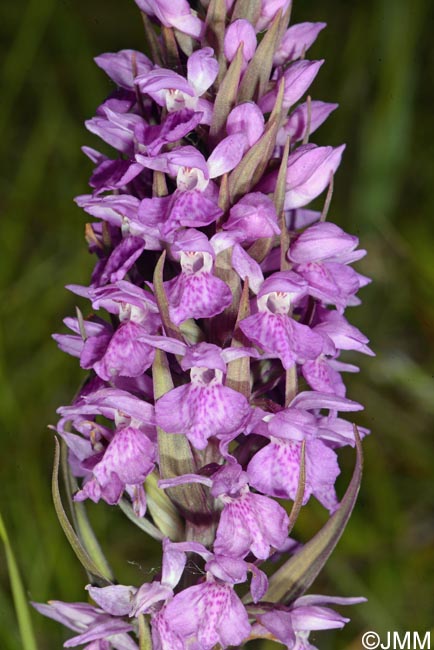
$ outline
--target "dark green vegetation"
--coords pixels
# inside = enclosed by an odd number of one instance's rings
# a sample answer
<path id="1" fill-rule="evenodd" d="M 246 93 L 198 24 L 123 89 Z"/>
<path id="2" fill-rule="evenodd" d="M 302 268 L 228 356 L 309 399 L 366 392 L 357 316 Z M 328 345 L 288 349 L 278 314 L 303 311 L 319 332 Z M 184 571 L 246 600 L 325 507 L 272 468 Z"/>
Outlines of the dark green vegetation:
<path id="1" fill-rule="evenodd" d="M 348 315 L 371 339 L 377 358 L 360 359 L 361 374 L 349 378 L 349 396 L 367 405 L 358 421 L 374 431 L 365 443 L 366 470 L 358 505 L 341 543 L 315 587 L 318 593 L 367 596 L 370 601 L 347 612 L 354 620 L 345 632 L 316 634 L 320 648 L 361 648 L 359 635 L 365 630 L 427 630 L 432 624 L 434 523 L 431 515 L 434 417 L 434 231 L 432 182 L 434 153 L 432 129 L 434 54 L 430 41 L 434 17 L 430 0 L 297 1 L 293 20 L 327 21 L 329 26 L 308 54 L 327 60 L 312 88 L 312 98 L 339 102 L 341 107 L 312 139 L 319 144 L 349 144 L 336 183 L 330 219 L 358 236 L 370 255 L 357 268 L 373 278 L 374 284 L 360 292 L 364 305 Z M 86 216 L 71 202 L 74 195 L 86 192 L 91 167 L 78 148 L 82 144 L 98 145 L 82 125 L 112 88 L 91 58 L 101 52 L 145 47 L 140 18 L 133 1 L 99 0 L 4 0 L 0 6 L 0 57 L 1 237 L 0 366 L 1 478 L 0 505 L 29 598 L 41 601 L 48 599 L 83 600 L 86 579 L 55 518 L 50 495 L 50 477 L 54 445 L 46 424 L 55 422 L 55 407 L 69 402 L 83 375 L 75 361 L 59 352 L 49 334 L 62 328 L 61 319 L 73 312 L 76 299 L 62 288 L 67 282 L 87 283 L 92 264 L 82 237 Z M 160 558 L 155 543 L 145 548 L 142 535 L 120 513 L 102 505 L 88 510 L 120 582 L 136 584 L 148 579 Z M 21 650 L 3 552 L 0 548 L 0 649 Z M 35 614 L 33 618 L 40 650 L 56 650 L 66 638 L 62 627 Z M 301 538 L 309 538 L 325 519 L 320 507 L 310 504 L 293 532 Z M 343 455 L 343 490 L 354 460 L 350 452 Z"/>

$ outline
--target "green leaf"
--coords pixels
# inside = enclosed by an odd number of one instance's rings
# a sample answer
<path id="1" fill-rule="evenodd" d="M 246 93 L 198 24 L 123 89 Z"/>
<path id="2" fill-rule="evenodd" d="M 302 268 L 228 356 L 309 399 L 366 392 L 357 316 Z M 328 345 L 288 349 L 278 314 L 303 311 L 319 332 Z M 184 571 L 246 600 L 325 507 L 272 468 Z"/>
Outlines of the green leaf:
<path id="1" fill-rule="evenodd" d="M 153 279 L 154 289 L 156 299 L 165 331 L 167 335 L 178 340 L 182 341 L 184 340 L 180 329 L 172 322 L 170 318 L 168 302 L 163 283 L 163 272 L 166 255 L 166 251 L 163 251 L 155 268 Z"/>
<path id="2" fill-rule="evenodd" d="M 161 29 L 162 41 L 164 46 L 165 54 L 165 64 L 167 68 L 177 71 L 181 71 L 181 65 L 177 42 L 175 36 L 174 31 L 172 28 L 162 25 Z"/>
<path id="3" fill-rule="evenodd" d="M 18 623 L 22 646 L 22 650 L 37 650 L 37 648 L 26 595 L 20 576 L 19 571 L 3 520 L 0 513 L 0 537 L 4 545 L 8 570 L 14 605 Z"/>
<path id="4" fill-rule="evenodd" d="M 193 318 L 191 318 L 186 320 L 180 325 L 180 329 L 186 341 L 190 343 L 196 344 L 205 340 L 205 336 L 203 332 L 197 323 Z"/>
<path id="5" fill-rule="evenodd" d="M 150 521 L 145 518 L 137 517 L 130 503 L 126 499 L 121 499 L 118 505 L 122 512 L 126 515 L 128 519 L 147 534 L 154 539 L 161 542 L 164 537 L 163 533 L 155 526 Z"/>
<path id="6" fill-rule="evenodd" d="M 285 146 L 280 165 L 273 198 L 277 212 L 279 225 L 281 230 L 280 241 L 280 271 L 288 270 L 291 266 L 287 258 L 287 254 L 290 242 L 290 235 L 286 224 L 286 220 L 284 210 L 284 202 L 286 190 L 286 186 L 287 164 L 289 155 L 290 143 L 290 139 L 288 136 Z M 289 401 L 284 403 L 289 404 Z"/>
<path id="7" fill-rule="evenodd" d="M 73 500 L 73 495 L 78 489 L 78 485 L 76 479 L 72 476 L 68 462 L 66 444 L 61 440 L 60 459 L 60 464 L 67 502 L 72 519 L 72 526 L 79 540 L 91 558 L 102 574 L 108 576 L 111 582 L 114 580 L 113 573 L 93 530 L 88 519 L 85 504 Z"/>
<path id="8" fill-rule="evenodd" d="M 225 219 L 225 215 L 230 208 L 230 204 L 229 185 L 228 173 L 225 173 L 221 178 L 220 188 L 219 191 L 218 204 L 220 208 L 224 213 L 217 223 L 217 231 L 221 231 L 221 226 Z"/>
<path id="9" fill-rule="evenodd" d="M 219 63 L 219 72 L 215 83 L 216 87 L 220 87 L 222 79 L 226 71 L 226 59 L 224 55 L 224 40 L 226 21 L 226 4 L 225 0 L 211 0 L 209 4 L 206 19 L 206 24 L 204 38 L 204 44 L 213 48 L 216 57 Z"/>
<path id="10" fill-rule="evenodd" d="M 251 100 L 256 100 L 266 92 L 273 64 L 273 59 L 276 49 L 280 42 L 279 34 L 281 30 L 281 25 L 282 13 L 280 9 L 274 19 L 270 27 L 266 32 L 247 68 L 244 74 L 238 95 L 238 103 Z"/>
<path id="11" fill-rule="evenodd" d="M 177 43 L 183 53 L 189 56 L 192 54 L 194 47 L 194 41 L 192 37 L 176 29 L 175 30 L 175 35 Z"/>
<path id="12" fill-rule="evenodd" d="M 175 507 L 172 502 L 166 494 L 165 491 L 158 487 L 158 476 L 155 471 L 146 478 L 145 485 L 147 500 L 147 506 L 152 517 L 155 523 L 164 536 L 169 538 L 173 541 L 182 541 L 183 537 L 184 529 L 183 523 Z"/>
<path id="13" fill-rule="evenodd" d="M 301 449 L 300 460 L 300 465 L 297 489 L 292 508 L 289 516 L 288 531 L 288 536 L 291 532 L 299 515 L 302 505 L 305 491 L 306 477 L 305 448 L 305 440 L 303 440 Z"/>
<path id="14" fill-rule="evenodd" d="M 284 204 L 286 189 L 286 183 L 287 169 L 290 145 L 290 139 L 288 136 L 284 149 L 276 182 L 276 186 L 273 195 L 273 202 L 274 202 L 281 230 L 283 227 L 281 221 L 283 216 Z M 285 228 L 286 230 L 286 223 Z"/>
<path id="15" fill-rule="evenodd" d="M 231 23 L 238 19 L 245 19 L 255 25 L 260 15 L 261 7 L 261 0 L 237 0 L 233 9 Z"/>
<path id="16" fill-rule="evenodd" d="M 215 275 L 225 282 L 230 288 L 232 295 L 232 301 L 230 306 L 226 308 L 223 312 L 217 315 L 211 320 L 210 327 L 210 334 L 211 340 L 222 347 L 226 347 L 231 342 L 237 317 L 238 309 L 241 296 L 241 283 L 238 274 L 234 271 L 232 263 L 232 254 L 233 248 L 230 247 L 217 254 L 215 264 Z"/>
<path id="17" fill-rule="evenodd" d="M 153 24 L 145 13 L 141 12 L 144 27 L 145 37 L 145 41 L 148 47 L 148 52 L 153 63 L 159 65 L 160 67 L 164 65 L 161 56 L 161 47 L 156 33 Z"/>
<path id="18" fill-rule="evenodd" d="M 250 371 L 250 358 L 246 356 L 233 361 L 228 364 L 225 385 L 243 394 L 249 400 L 251 392 Z M 246 343 L 242 338 L 242 333 L 238 326 L 239 322 L 250 315 L 249 294 L 249 284 L 247 278 L 244 284 L 239 307 L 237 319 L 232 340 L 231 347 L 238 347 L 242 346 Z"/>
<path id="19" fill-rule="evenodd" d="M 67 460 L 66 453 L 62 453 L 62 470 L 65 480 L 65 485 L 73 519 L 73 523 L 78 537 L 91 558 L 103 576 L 107 576 L 110 581 L 114 581 L 114 576 L 111 568 L 104 554 L 87 516 L 86 508 L 84 503 L 73 501 L 72 494 L 77 491 L 78 485 L 75 479 L 72 475 Z M 62 451 L 66 450 L 64 444 Z"/>
<path id="20" fill-rule="evenodd" d="M 256 261 L 260 264 L 265 258 L 268 254 L 273 246 L 273 237 L 258 238 L 247 250 L 248 254 Z"/>
<path id="21" fill-rule="evenodd" d="M 164 173 L 160 171 L 153 171 L 153 196 L 160 197 L 167 196 L 168 192 L 166 180 L 166 177 Z"/>
<path id="22" fill-rule="evenodd" d="M 60 523 L 65 534 L 72 548 L 82 565 L 90 575 L 98 578 L 106 584 L 111 583 L 110 576 L 105 574 L 94 562 L 78 537 L 69 520 L 63 507 L 59 489 L 58 478 L 60 455 L 60 448 L 59 441 L 55 437 L 55 453 L 52 478 L 52 493 L 55 510 Z"/>
<path id="23" fill-rule="evenodd" d="M 223 137 L 226 120 L 230 112 L 237 102 L 238 89 L 243 59 L 243 43 L 241 43 L 238 48 L 236 55 L 232 61 L 227 72 L 220 83 L 214 104 L 213 115 L 210 130 L 210 137 L 213 142 L 216 142 Z"/>
<path id="24" fill-rule="evenodd" d="M 152 650 L 152 641 L 148 622 L 143 614 L 139 614 L 138 617 L 139 639 L 139 650 Z"/>
<path id="25" fill-rule="evenodd" d="M 356 501 L 362 476 L 363 458 L 362 448 L 359 435 L 355 426 L 357 457 L 352 478 L 338 509 L 318 533 L 308 542 L 302 548 L 298 553 L 293 556 L 270 578 L 268 590 L 264 596 L 264 600 L 274 602 L 291 602 L 305 593 L 319 573 L 334 549 L 343 533 Z"/>

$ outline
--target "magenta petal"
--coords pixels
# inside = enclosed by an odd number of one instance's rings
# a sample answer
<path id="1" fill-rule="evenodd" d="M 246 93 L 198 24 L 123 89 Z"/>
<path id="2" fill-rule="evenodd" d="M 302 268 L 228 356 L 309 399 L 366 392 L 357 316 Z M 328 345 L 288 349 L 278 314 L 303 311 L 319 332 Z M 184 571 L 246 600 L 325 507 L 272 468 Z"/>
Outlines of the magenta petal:
<path id="1" fill-rule="evenodd" d="M 257 452 L 249 463 L 247 470 L 250 485 L 268 496 L 294 499 L 297 491 L 300 467 L 300 458 L 301 442 L 282 442 L 272 441 L 265 447 Z M 310 485 L 306 484 L 303 503 L 307 502 L 311 493 Z"/>
<path id="2" fill-rule="evenodd" d="M 291 142 L 295 142 L 304 138 L 308 129 L 309 135 L 315 132 L 338 106 L 338 104 L 327 103 L 319 101 L 310 101 L 310 119 L 309 114 L 308 104 L 304 103 L 300 105 L 291 113 L 283 127 L 279 133 L 278 138 L 278 143 L 283 147 L 288 136 L 291 138 Z"/>
<path id="3" fill-rule="evenodd" d="M 263 597 L 268 589 L 268 579 L 266 574 L 261 570 L 257 568 L 255 564 L 251 564 L 250 568 L 252 575 L 250 590 L 253 602 L 256 603 L 260 601 Z"/>
<path id="4" fill-rule="evenodd" d="M 105 333 L 100 335 L 89 337 L 83 344 L 83 345 L 80 357 L 80 365 L 82 368 L 89 369 L 99 362 L 106 352 L 112 338 L 112 334 Z"/>
<path id="5" fill-rule="evenodd" d="M 238 241 L 247 242 L 251 242 L 263 237 L 271 237 L 280 233 L 280 229 L 277 223 L 277 214 L 274 204 L 270 198 L 261 192 L 255 192 L 247 194 L 231 208 L 227 222 L 223 226 L 225 230 L 233 230 L 240 231 L 244 237 Z"/>
<path id="6" fill-rule="evenodd" d="M 173 196 L 173 202 L 171 205 L 168 220 L 162 229 L 163 234 L 167 234 L 181 225 L 188 227 L 199 227 L 210 224 L 218 219 L 223 213 L 216 202 L 205 196 L 202 191 L 194 190 L 181 192 L 177 191 Z"/>
<path id="7" fill-rule="evenodd" d="M 106 160 L 98 165 L 95 169 L 89 181 L 90 186 L 99 192 L 108 190 L 112 190 L 122 188 L 137 176 L 143 171 L 143 166 L 137 163 L 132 162 L 129 160 L 115 159 L 117 160 Z"/>
<path id="8" fill-rule="evenodd" d="M 320 31 L 326 27 L 326 23 L 319 22 L 315 23 L 306 22 L 293 25 L 286 31 L 281 42 L 274 55 L 273 62 L 275 66 L 281 65 L 289 61 L 297 59 L 304 54 L 315 41 Z"/>
<path id="9" fill-rule="evenodd" d="M 217 76 L 219 69 L 219 65 L 217 61 L 214 57 L 214 52 L 212 48 L 208 47 L 194 51 L 189 57 L 187 63 L 187 74 L 188 80 L 195 90 L 197 95 L 200 96 L 213 84 Z"/>
<path id="10" fill-rule="evenodd" d="M 316 435 L 317 431 L 316 417 L 304 410 L 292 408 L 287 408 L 276 413 L 268 423 L 268 431 L 271 436 L 284 440 L 296 440 L 300 441 L 307 437 L 312 437 Z"/>
<path id="11" fill-rule="evenodd" d="M 152 364 L 155 354 L 154 348 L 138 340 L 143 330 L 142 326 L 130 321 L 121 324 L 112 337 L 102 358 L 93 366 L 98 375 L 104 380 L 109 381 L 115 376 L 119 375 L 129 377 L 134 377 L 142 375 Z"/>
<path id="12" fill-rule="evenodd" d="M 206 582 L 186 589 L 177 594 L 173 600 L 167 605 L 167 615 L 173 628 L 182 630 L 183 636 L 187 637 L 196 634 L 201 650 L 210 650 L 219 642 L 223 648 L 240 645 L 250 633 L 250 626 L 247 613 L 241 601 L 231 586 L 214 582 Z"/>
<path id="13" fill-rule="evenodd" d="M 334 510 L 338 503 L 334 486 L 336 479 L 340 472 L 339 466 L 338 466 L 336 453 L 319 440 L 313 440 L 306 443 L 306 481 L 310 484 L 312 493 L 321 504 L 330 511 Z"/>
<path id="14" fill-rule="evenodd" d="M 133 156 L 134 152 L 134 136 L 132 128 L 129 130 L 121 127 L 113 123 L 106 118 L 97 116 L 85 122 L 86 128 L 99 137 L 105 142 L 119 151 L 129 156 Z M 140 120 L 139 116 L 136 117 Z"/>
<path id="15" fill-rule="evenodd" d="M 203 27 L 202 21 L 193 13 L 187 0 L 135 0 L 140 10 L 151 16 L 155 16 L 161 23 L 167 27 L 173 27 L 195 38 L 200 38 Z"/>
<path id="16" fill-rule="evenodd" d="M 93 196 L 94 195 L 82 195 L 75 198 L 75 202 L 88 213 L 97 218 L 102 219 L 114 226 L 121 227 L 124 219 L 136 219 L 139 203 L 139 199 L 130 195 L 121 194 L 119 195 Z"/>
<path id="17" fill-rule="evenodd" d="M 157 582 L 146 582 L 136 592 L 134 599 L 130 603 L 130 611 L 129 609 L 130 616 L 137 616 L 142 613 L 146 613 L 155 603 L 167 600 L 172 594 L 172 589 Z"/>
<path id="18" fill-rule="evenodd" d="M 53 334 L 52 337 L 56 342 L 60 350 L 72 356 L 80 358 L 83 349 L 84 341 L 80 336 L 68 335 L 57 334 Z"/>
<path id="19" fill-rule="evenodd" d="M 351 325 L 344 317 L 336 311 L 327 311 L 319 324 L 315 326 L 315 330 L 319 333 L 324 333 L 331 338 L 336 347 L 341 350 L 355 350 L 373 356 L 374 354 L 367 344 L 370 341 L 357 328 Z"/>
<path id="20" fill-rule="evenodd" d="M 236 54 L 239 46 L 242 42 L 243 46 L 243 59 L 247 62 L 251 60 L 256 50 L 257 42 L 256 34 L 253 25 L 247 20 L 241 18 L 230 23 L 230 25 L 226 28 L 224 42 L 224 53 L 228 61 L 232 61 Z"/>
<path id="21" fill-rule="evenodd" d="M 202 342 L 186 349 L 184 356 L 180 364 L 183 370 L 187 370 L 196 367 L 202 367 L 213 369 L 218 369 L 225 373 L 226 369 L 226 365 L 221 348 L 213 344 Z"/>
<path id="22" fill-rule="evenodd" d="M 297 650 L 311 650 L 312 646 L 309 644 L 297 646 L 296 643 L 296 639 L 292 624 L 292 620 L 290 612 L 283 610 L 272 610 L 260 615 L 259 620 L 262 625 L 277 639 L 288 648 L 297 648 Z"/>
<path id="23" fill-rule="evenodd" d="M 101 411 L 94 411 L 103 413 L 107 417 L 115 418 L 114 414 L 109 414 L 108 409 L 112 409 L 117 410 L 130 417 L 149 424 L 153 422 L 153 406 L 147 402 L 131 394 L 126 391 L 115 388 L 103 388 L 83 397 L 85 403 L 94 406 L 101 408 Z M 108 411 L 103 411 L 105 407 Z"/>
<path id="24" fill-rule="evenodd" d="M 300 468 L 301 448 L 301 442 L 279 442 L 273 439 L 268 445 L 256 453 L 250 462 L 247 469 L 250 484 L 258 490 L 270 496 L 294 499 L 297 492 Z M 306 440 L 306 482 L 303 502 L 305 505 L 312 493 L 327 509 L 333 511 L 337 504 L 337 500 L 334 485 L 336 479 L 340 472 L 337 462 L 336 453 L 319 440 Z"/>
<path id="25" fill-rule="evenodd" d="M 305 391 L 298 393 L 291 403 L 291 407 L 307 410 L 326 409 L 333 411 L 342 411 L 346 412 L 363 410 L 363 406 L 356 402 L 348 399 L 314 391 Z"/>
<path id="26" fill-rule="evenodd" d="M 144 433 L 139 430 L 132 427 L 126 427 L 123 429 L 118 430 L 106 450 L 102 461 L 96 465 L 93 471 L 94 475 L 103 486 L 110 482 L 112 474 L 116 475 L 122 483 L 132 485 L 142 483 L 148 474 L 152 471 L 156 457 L 155 446 Z"/>
<path id="27" fill-rule="evenodd" d="M 101 588 L 90 585 L 86 585 L 86 589 L 89 593 L 92 599 L 105 611 L 115 616 L 125 616 L 130 612 L 131 606 L 131 601 L 137 589 L 137 588 L 131 586 L 113 585 Z"/>
<path id="28" fill-rule="evenodd" d="M 298 606 L 291 611 L 291 616 L 293 624 L 295 630 L 300 631 L 308 631 L 329 629 L 342 628 L 350 619 L 346 618 L 329 608 L 309 605 L 311 606 Z"/>
<path id="29" fill-rule="evenodd" d="M 55 600 L 51 600 L 48 604 L 31 602 L 32 606 L 40 613 L 66 626 L 75 631 L 79 631 L 93 623 L 99 614 L 98 609 L 87 603 L 76 602 L 70 603 Z"/>
<path id="30" fill-rule="evenodd" d="M 264 126 L 265 120 L 262 112 L 257 105 L 252 102 L 245 102 L 236 106 L 230 113 L 226 122 L 226 129 L 228 136 L 237 133 L 241 133 L 246 136 L 249 148 L 253 146 L 264 132 Z"/>
<path id="31" fill-rule="evenodd" d="M 136 81 L 143 93 L 149 93 L 157 102 L 158 96 L 155 95 L 163 90 L 178 90 L 188 95 L 193 96 L 194 92 L 187 80 L 183 77 L 175 72 L 174 71 L 162 68 L 154 68 L 154 69 L 144 74 L 137 76 Z"/>
<path id="32" fill-rule="evenodd" d="M 340 163 L 345 144 L 337 148 L 329 147 L 317 147 L 313 145 L 303 145 L 289 156 L 286 181 L 287 185 L 285 200 L 285 209 L 299 208 L 304 206 L 318 196 L 328 185 L 331 177 L 336 171 Z"/>
<path id="33" fill-rule="evenodd" d="M 119 618 L 108 616 L 104 619 L 94 623 L 87 631 L 70 639 L 63 644 L 65 648 L 75 647 L 82 644 L 98 640 L 103 640 L 120 633 L 132 631 L 132 625 Z"/>
<path id="34" fill-rule="evenodd" d="M 179 324 L 190 318 L 208 318 L 220 313 L 232 303 L 232 295 L 230 289 L 223 281 L 210 273 L 203 272 L 192 274 L 181 273 L 178 277 L 166 284 L 166 289 L 169 305 L 171 318 L 175 324 Z"/>
<path id="35" fill-rule="evenodd" d="M 130 269 L 140 256 L 146 245 L 142 237 L 126 237 L 113 251 L 108 259 L 100 278 L 101 285 L 110 282 L 115 282 L 123 279 Z"/>
<path id="36" fill-rule="evenodd" d="M 152 156 L 157 155 L 165 144 L 169 143 L 176 142 L 193 130 L 201 122 L 201 114 L 185 108 L 169 114 L 164 121 L 160 130 L 159 126 L 159 134 L 154 140 L 147 145 L 147 152 Z"/>
<path id="37" fill-rule="evenodd" d="M 279 271 L 274 273 L 265 280 L 258 295 L 260 297 L 272 292 L 282 292 L 290 294 L 291 298 L 291 301 L 298 301 L 307 294 L 307 283 L 299 274 L 292 271 Z"/>
<path id="38" fill-rule="evenodd" d="M 317 75 L 324 61 L 323 60 L 315 61 L 302 60 L 291 64 L 284 74 L 285 83 L 283 105 L 287 108 L 294 105 L 305 93 Z M 270 112 L 273 108 L 277 97 L 278 87 L 277 81 L 274 89 L 269 92 L 259 100 L 259 107 L 265 113 Z"/>
<path id="39" fill-rule="evenodd" d="M 345 398 L 346 389 L 339 372 L 333 369 L 329 363 L 325 358 L 319 357 L 318 359 L 305 362 L 302 367 L 302 373 L 307 382 L 314 390 L 325 393 L 331 393 Z"/>
<path id="40" fill-rule="evenodd" d="M 208 160 L 209 177 L 212 179 L 220 176 L 230 171 L 235 168 L 242 158 L 247 144 L 246 136 L 241 133 L 235 133 L 225 138 L 215 147 Z"/>
<path id="41" fill-rule="evenodd" d="M 249 283 L 249 287 L 255 294 L 258 293 L 264 280 L 262 271 L 259 265 L 239 244 L 235 244 L 232 253 L 232 266 L 242 280 L 248 279 Z"/>
<path id="42" fill-rule="evenodd" d="M 291 243 L 290 251 L 288 257 L 294 262 L 299 264 L 301 263 L 325 260 L 330 257 L 334 257 L 353 250 L 358 245 L 358 238 L 345 233 L 341 228 L 329 222 L 324 222 L 313 225 L 308 228 Z"/>
<path id="43" fill-rule="evenodd" d="M 261 3 L 261 10 L 259 18 L 257 22 L 256 27 L 257 32 L 263 31 L 270 23 L 275 17 L 280 9 L 282 12 L 282 16 L 284 16 L 288 8 L 291 3 L 291 0 L 266 0 Z"/>
<path id="44" fill-rule="evenodd" d="M 322 339 L 307 326 L 299 323 L 285 315 L 275 314 L 264 312 L 259 312 L 240 322 L 240 327 L 245 335 L 254 343 L 267 352 L 281 359 L 283 366 L 287 369 L 293 366 L 296 361 L 300 363 L 307 359 L 314 359 L 321 353 L 323 345 Z"/>
<path id="45" fill-rule="evenodd" d="M 102 499 L 112 506 L 118 504 L 123 492 L 125 486 L 114 473 L 109 480 L 104 486 L 101 486 L 96 478 L 93 478 L 89 480 L 84 484 L 82 489 L 74 495 L 74 501 L 82 502 L 86 499 L 90 499 L 97 504 L 101 498 Z"/>
<path id="46" fill-rule="evenodd" d="M 282 507 L 274 501 L 264 496 L 250 493 L 246 493 L 240 497 L 232 500 L 226 504 L 221 515 L 214 546 L 215 552 L 232 557 L 245 557 L 250 550 L 259 559 L 266 560 L 269 556 L 272 548 L 278 548 L 282 546 L 286 539 L 288 532 L 288 516 Z"/>
<path id="47" fill-rule="evenodd" d="M 158 400 L 155 407 L 157 423 L 162 429 L 169 433 L 178 433 L 185 434 L 193 445 L 199 449 L 205 449 L 209 436 L 218 435 L 216 436 L 232 433 L 241 428 L 250 415 L 250 407 L 245 397 L 240 393 L 220 384 L 203 387 L 198 385 L 188 384 L 171 390 Z"/>
<path id="48" fill-rule="evenodd" d="M 134 50 L 125 49 L 115 53 L 105 53 L 98 56 L 94 59 L 98 66 L 103 69 L 106 73 L 117 85 L 130 90 L 134 90 L 134 77 L 138 74 L 144 74 L 152 69 L 153 65 L 151 61 L 142 53 Z"/>
<path id="49" fill-rule="evenodd" d="M 308 292 L 311 296 L 316 298 L 326 304 L 336 305 L 341 312 L 347 306 L 352 297 L 356 294 L 360 287 L 358 275 L 354 269 L 349 266 L 343 264 L 328 262 L 310 262 L 308 263 L 300 264 L 296 266 L 297 271 L 307 282 L 309 286 Z"/>
<path id="50" fill-rule="evenodd" d="M 171 174 L 175 175 L 180 167 L 198 169 L 203 172 L 205 178 L 209 179 L 207 164 L 202 154 L 195 147 L 188 145 L 174 149 L 166 154 L 162 154 L 161 157 L 166 157 L 168 162 L 168 168 Z"/>

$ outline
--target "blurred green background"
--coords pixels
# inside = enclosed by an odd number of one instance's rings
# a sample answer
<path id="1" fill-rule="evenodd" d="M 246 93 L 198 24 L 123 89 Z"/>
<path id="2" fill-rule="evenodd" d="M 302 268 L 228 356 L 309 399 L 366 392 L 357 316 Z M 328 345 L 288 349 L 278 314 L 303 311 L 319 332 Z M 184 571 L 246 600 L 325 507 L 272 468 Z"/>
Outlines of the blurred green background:
<path id="1" fill-rule="evenodd" d="M 360 497 L 350 525 L 314 590 L 321 593 L 368 596 L 369 603 L 351 609 L 352 624 L 343 632 L 320 633 L 310 638 L 322 648 L 361 648 L 360 636 L 364 630 L 414 630 L 423 632 L 432 626 L 434 537 L 433 497 L 434 361 L 434 235 L 433 202 L 434 140 L 432 136 L 434 53 L 432 42 L 434 10 L 432 0 L 296 0 L 293 21 L 327 21 L 328 25 L 308 55 L 327 60 L 312 88 L 312 98 L 340 102 L 340 108 L 312 139 L 320 144 L 348 143 L 344 161 L 336 179 L 330 219 L 357 235 L 370 255 L 357 267 L 375 280 L 362 294 L 363 306 L 348 315 L 371 339 L 377 358 L 360 359 L 361 373 L 349 378 L 349 396 L 367 405 L 358 421 L 373 430 L 365 443 L 366 469 Z M 74 195 L 86 192 L 90 166 L 78 147 L 98 144 L 82 125 L 112 88 L 108 80 L 91 59 L 101 52 L 145 46 L 140 17 L 132 0 L 4 0 L 0 5 L 0 101 L 1 299 L 0 362 L 1 478 L 0 505 L 29 599 L 83 600 L 86 578 L 67 543 L 55 517 L 49 492 L 54 440 L 46 425 L 55 422 L 55 407 L 68 403 L 83 375 L 76 362 L 58 351 L 49 334 L 61 330 L 61 318 L 74 312 L 74 297 L 62 288 L 65 283 L 87 283 L 92 265 L 82 236 L 86 216 L 71 202 Z M 140 585 L 159 561 L 158 551 L 114 509 L 102 506 L 89 511 L 120 581 Z M 19 650 L 21 646 L 3 553 L 0 546 L 0 650 Z M 39 650 L 59 649 L 67 635 L 60 626 L 32 612 Z M 325 518 L 320 508 L 310 505 L 294 532 L 302 539 L 313 533 Z M 344 483 L 353 463 L 352 451 L 343 455 Z"/>

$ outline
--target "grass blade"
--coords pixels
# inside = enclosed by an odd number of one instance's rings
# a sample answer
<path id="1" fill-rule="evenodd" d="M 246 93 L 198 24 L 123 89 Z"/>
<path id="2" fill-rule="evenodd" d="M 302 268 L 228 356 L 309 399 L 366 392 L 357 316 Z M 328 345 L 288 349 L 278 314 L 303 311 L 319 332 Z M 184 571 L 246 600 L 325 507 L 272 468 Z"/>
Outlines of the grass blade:
<path id="1" fill-rule="evenodd" d="M 0 537 L 4 544 L 10 582 L 14 603 L 22 644 L 22 650 L 37 650 L 37 647 L 31 620 L 28 603 L 20 576 L 18 568 L 1 514 L 0 515 Z"/>

